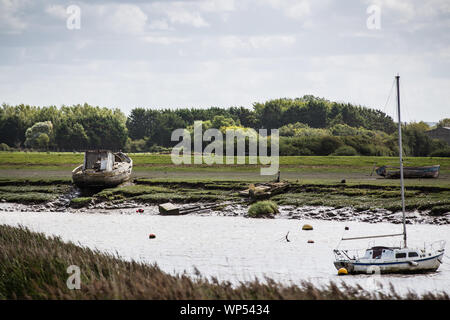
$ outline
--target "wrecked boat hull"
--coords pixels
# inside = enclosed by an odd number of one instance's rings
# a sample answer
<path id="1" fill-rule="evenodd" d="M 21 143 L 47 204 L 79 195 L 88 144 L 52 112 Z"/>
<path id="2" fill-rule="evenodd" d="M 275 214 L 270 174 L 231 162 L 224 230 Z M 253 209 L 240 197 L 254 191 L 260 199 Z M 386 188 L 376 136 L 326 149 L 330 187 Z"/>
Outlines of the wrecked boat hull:
<path id="1" fill-rule="evenodd" d="M 438 178 L 439 175 L 440 165 L 433 165 L 435 166 L 413 167 L 404 167 L 403 172 L 404 178 Z M 400 169 L 396 167 L 386 166 L 382 166 L 375 169 L 377 174 L 386 178 L 396 179 L 400 178 L 400 170 L 389 170 L 392 169 Z"/>
<path id="2" fill-rule="evenodd" d="M 125 168 L 120 169 L 122 170 L 117 170 L 109 172 L 87 172 L 82 170 L 82 165 L 73 170 L 72 174 L 73 182 L 79 187 L 111 187 L 116 186 L 120 184 L 129 180 L 131 176 L 132 165 L 131 164 Z"/>
<path id="3" fill-rule="evenodd" d="M 81 188 L 94 188 L 113 187 L 129 180 L 131 177 L 133 162 L 127 155 L 120 153 L 113 154 L 109 152 L 89 152 L 90 155 L 94 154 L 94 158 L 97 153 L 105 154 L 110 156 L 104 158 L 110 163 L 105 162 L 100 165 L 108 169 L 102 170 L 98 168 L 92 168 L 93 166 L 85 153 L 85 160 L 84 164 L 79 166 L 72 171 L 72 177 L 74 184 Z M 115 161 L 112 160 L 114 156 Z"/>

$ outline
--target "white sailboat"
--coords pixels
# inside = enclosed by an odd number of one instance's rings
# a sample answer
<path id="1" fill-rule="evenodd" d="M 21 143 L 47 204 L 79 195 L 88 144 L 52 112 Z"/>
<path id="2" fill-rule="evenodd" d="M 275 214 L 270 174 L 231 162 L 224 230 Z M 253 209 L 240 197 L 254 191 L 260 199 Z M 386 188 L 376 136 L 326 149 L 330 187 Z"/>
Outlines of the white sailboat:
<path id="1" fill-rule="evenodd" d="M 403 236 L 403 245 L 398 247 L 378 246 L 369 247 L 360 258 L 356 250 L 353 255 L 349 250 L 334 249 L 335 259 L 334 264 L 337 270 L 341 270 L 345 273 L 355 274 L 362 273 L 416 273 L 433 272 L 437 270 L 442 262 L 445 248 L 445 241 L 441 240 L 432 243 L 428 246 L 414 249 L 407 246 L 407 239 L 405 215 L 404 179 L 403 172 L 402 147 L 401 121 L 400 106 L 400 95 L 399 82 L 400 78 L 397 74 L 396 78 L 397 94 L 399 149 L 400 172 L 403 221 L 403 232 L 396 234 L 365 236 L 361 237 L 343 238 L 341 240 L 345 241 L 374 238 Z"/>

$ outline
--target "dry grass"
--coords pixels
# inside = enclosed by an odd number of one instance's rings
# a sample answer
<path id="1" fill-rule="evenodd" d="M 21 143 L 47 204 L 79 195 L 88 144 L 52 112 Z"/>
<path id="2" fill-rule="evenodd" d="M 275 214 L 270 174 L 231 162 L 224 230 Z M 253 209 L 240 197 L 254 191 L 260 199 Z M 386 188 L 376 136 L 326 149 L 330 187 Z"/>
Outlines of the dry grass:
<path id="1" fill-rule="evenodd" d="M 238 299 L 375 299 L 450 299 L 446 294 L 429 294 L 418 296 L 412 293 L 405 297 L 401 297 L 392 289 L 390 294 L 377 296 L 358 287 L 349 287 L 344 285 L 342 289 L 331 283 L 326 287 L 318 288 L 306 281 L 297 286 L 284 286 L 269 279 L 264 283 L 255 281 L 234 286 L 227 282 L 220 282 L 214 279 L 208 281 L 199 275 L 194 279 L 185 275 L 172 276 L 163 272 L 156 266 L 124 261 L 116 257 L 77 246 L 71 243 L 65 243 L 58 238 L 49 238 L 42 234 L 32 232 L 27 229 L 0 225 L 0 299 L 7 299 Z M 65 284 L 69 275 L 66 271 L 69 265 L 78 265 L 81 269 L 81 290 L 69 290 Z"/>

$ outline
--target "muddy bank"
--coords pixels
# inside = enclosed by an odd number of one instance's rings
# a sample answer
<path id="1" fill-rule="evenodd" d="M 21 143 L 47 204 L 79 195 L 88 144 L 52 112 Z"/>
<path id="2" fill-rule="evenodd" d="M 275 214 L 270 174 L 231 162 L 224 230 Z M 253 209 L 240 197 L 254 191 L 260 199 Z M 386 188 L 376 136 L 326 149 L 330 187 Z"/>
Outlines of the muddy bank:
<path id="1" fill-rule="evenodd" d="M 128 210 L 132 213 L 134 208 L 156 208 L 159 203 L 171 202 L 183 206 L 205 203 L 241 202 L 249 200 L 239 194 L 239 191 L 246 189 L 249 184 L 241 181 L 192 181 L 188 182 L 166 181 L 159 181 L 144 179 L 137 179 L 119 187 L 100 190 L 81 190 L 75 187 L 68 181 L 57 180 L 53 181 L 5 180 L 0 184 L 0 203 L 7 203 L 3 210 L 15 211 L 14 206 L 24 211 L 91 212 L 98 210 Z M 278 217 L 290 219 L 316 219 L 342 221 L 383 222 L 400 223 L 401 207 L 399 187 L 364 184 L 310 184 L 298 182 L 290 184 L 287 190 L 270 198 L 281 208 Z M 406 188 L 406 208 L 408 212 L 408 223 L 448 224 L 450 211 L 450 190 L 445 187 L 416 187 Z M 248 205 L 233 205 L 206 214 L 213 215 L 247 216 Z"/>
<path id="2" fill-rule="evenodd" d="M 299 207 L 282 205 L 278 207 L 279 213 L 273 218 L 278 219 L 290 219 L 305 220 L 314 219 L 330 221 L 338 221 L 342 222 L 349 221 L 373 223 L 386 222 L 396 224 L 402 223 L 402 216 L 401 212 L 392 213 L 391 211 L 384 209 L 372 209 L 364 211 L 358 211 L 350 207 L 338 208 L 319 206 L 305 206 Z M 50 212 L 94 214 L 155 215 L 159 214 L 158 206 L 153 204 L 145 204 L 128 201 L 117 204 L 105 202 L 97 203 L 90 203 L 87 207 L 79 208 L 74 208 L 70 207 L 68 202 L 52 202 L 44 204 L 29 205 L 12 203 L 0 203 L 0 214 L 3 212 Z M 439 216 L 430 215 L 429 211 L 422 212 L 416 211 L 411 211 L 406 213 L 406 224 L 421 224 L 444 225 L 450 224 L 450 214 L 446 213 Z M 248 204 L 231 204 L 218 209 L 214 209 L 197 213 L 190 213 L 187 215 L 210 216 L 236 216 L 252 218 L 248 217 Z M 185 204 L 180 206 L 190 206 L 193 204 Z M 194 203 L 198 205 L 201 204 L 205 205 L 208 203 Z"/>

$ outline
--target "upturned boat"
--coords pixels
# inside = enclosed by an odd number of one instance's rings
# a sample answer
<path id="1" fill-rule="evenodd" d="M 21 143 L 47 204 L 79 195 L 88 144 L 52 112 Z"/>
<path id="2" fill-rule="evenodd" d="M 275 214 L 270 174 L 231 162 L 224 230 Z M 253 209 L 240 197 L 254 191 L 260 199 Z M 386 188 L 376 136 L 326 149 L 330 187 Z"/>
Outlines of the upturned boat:
<path id="1" fill-rule="evenodd" d="M 407 245 L 407 237 L 405 211 L 404 180 L 404 172 L 402 154 L 402 144 L 400 106 L 399 76 L 396 76 L 397 92 L 398 124 L 398 129 L 399 159 L 400 165 L 398 169 L 401 183 L 401 191 L 403 226 L 403 232 L 394 234 L 342 238 L 341 241 L 345 241 L 386 237 L 390 237 L 403 236 L 403 245 L 397 246 L 372 246 L 365 250 L 364 254 L 360 256 L 357 250 L 348 250 L 334 249 L 335 258 L 334 265 L 340 274 L 344 274 L 348 273 L 352 274 L 365 273 L 416 273 L 433 272 L 437 270 L 442 263 L 445 249 L 445 241 L 442 240 L 434 242 L 421 248 L 409 248 Z"/>
<path id="2" fill-rule="evenodd" d="M 92 187 L 109 187 L 116 186 L 130 179 L 132 170 L 133 163 L 132 159 L 125 154 L 121 152 L 114 153 L 107 150 L 99 150 L 95 151 L 86 151 L 84 157 L 84 163 L 73 170 L 72 173 L 73 182 L 78 186 L 83 188 Z"/>

